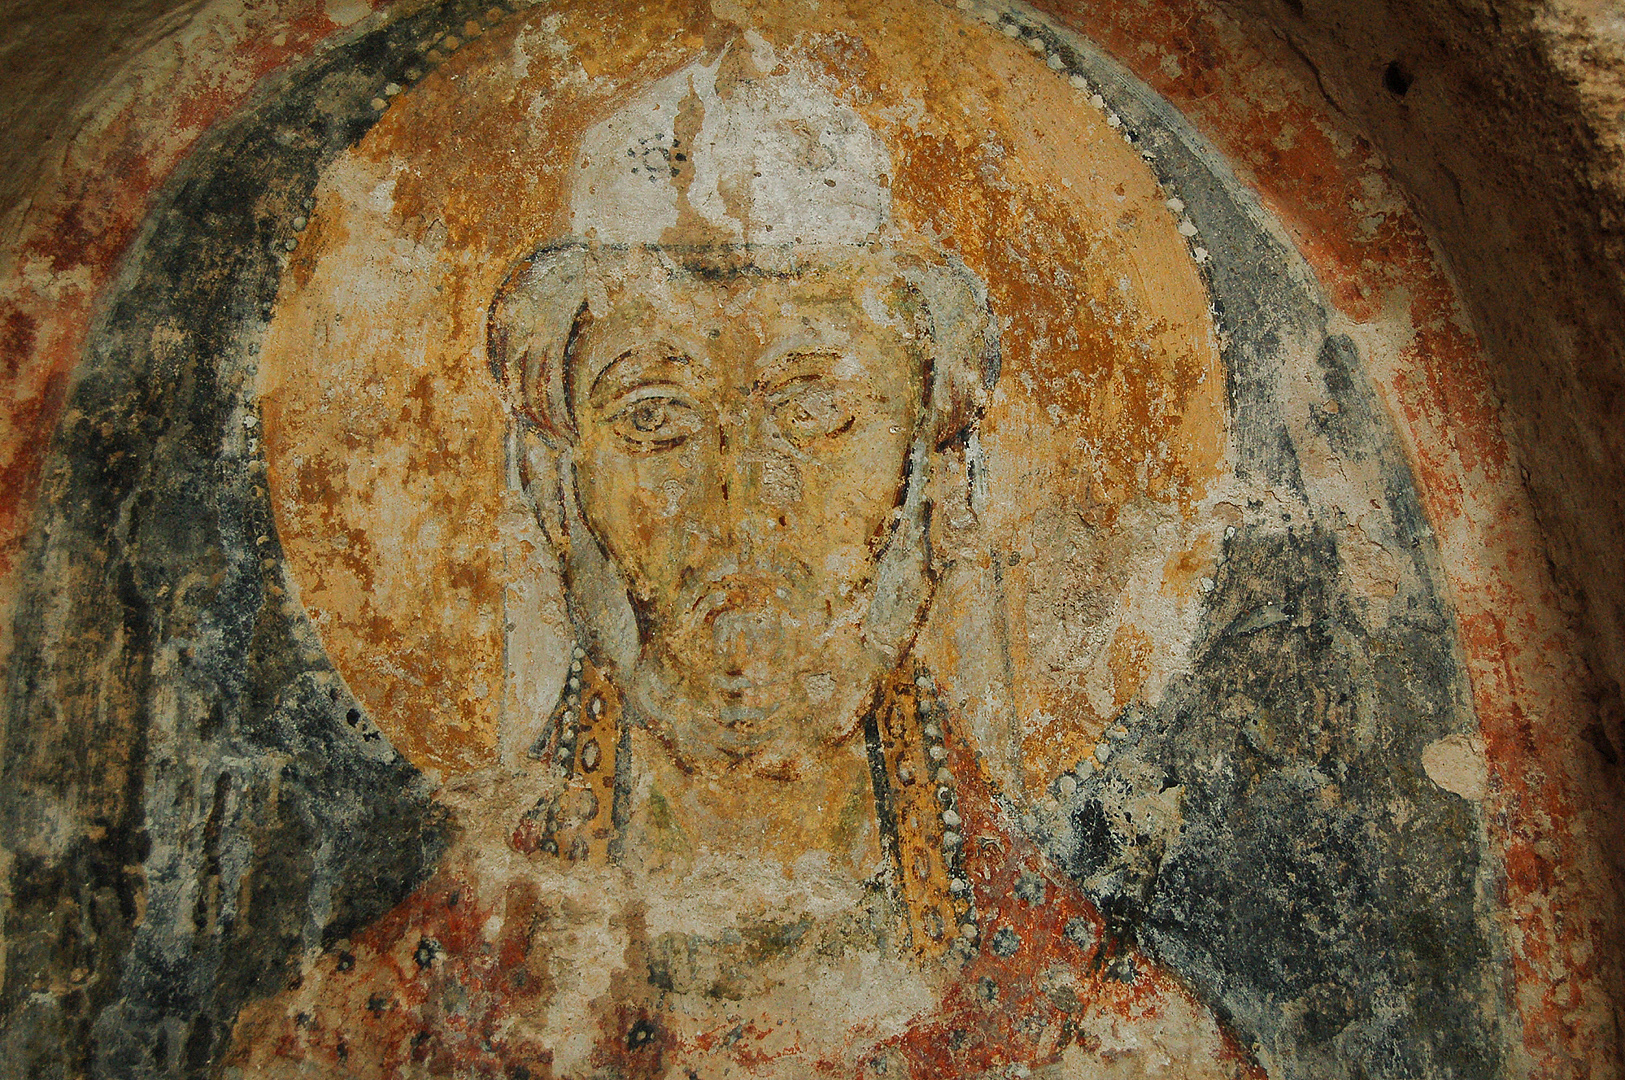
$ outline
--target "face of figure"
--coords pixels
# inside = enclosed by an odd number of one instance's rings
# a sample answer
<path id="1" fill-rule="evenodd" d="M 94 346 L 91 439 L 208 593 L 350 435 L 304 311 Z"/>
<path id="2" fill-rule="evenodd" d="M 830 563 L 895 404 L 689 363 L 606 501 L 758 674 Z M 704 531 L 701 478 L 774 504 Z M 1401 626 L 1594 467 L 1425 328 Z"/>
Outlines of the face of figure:
<path id="1" fill-rule="evenodd" d="M 780 275 L 744 268 L 627 266 L 579 331 L 568 360 L 567 395 L 579 435 L 574 455 L 576 486 L 586 524 L 627 581 L 639 619 L 643 650 L 632 688 L 681 759 L 796 761 L 851 736 L 868 690 L 889 660 L 864 641 L 863 624 L 875 593 L 877 567 L 899 516 L 926 385 L 924 314 L 916 298 L 879 259 L 859 255 Z"/>

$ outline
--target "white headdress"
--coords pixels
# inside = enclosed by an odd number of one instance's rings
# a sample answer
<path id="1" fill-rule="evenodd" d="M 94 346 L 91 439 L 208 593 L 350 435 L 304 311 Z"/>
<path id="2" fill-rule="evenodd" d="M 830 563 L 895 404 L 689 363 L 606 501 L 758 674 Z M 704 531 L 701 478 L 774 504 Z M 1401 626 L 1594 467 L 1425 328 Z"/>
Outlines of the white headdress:
<path id="1" fill-rule="evenodd" d="M 711 243 L 824 246 L 861 243 L 875 238 L 890 218 L 890 158 L 886 147 L 856 112 L 798 66 L 784 63 L 761 37 L 749 33 L 710 62 L 698 61 L 659 81 L 585 133 L 571 189 L 572 233 L 600 244 L 618 246 Z"/>

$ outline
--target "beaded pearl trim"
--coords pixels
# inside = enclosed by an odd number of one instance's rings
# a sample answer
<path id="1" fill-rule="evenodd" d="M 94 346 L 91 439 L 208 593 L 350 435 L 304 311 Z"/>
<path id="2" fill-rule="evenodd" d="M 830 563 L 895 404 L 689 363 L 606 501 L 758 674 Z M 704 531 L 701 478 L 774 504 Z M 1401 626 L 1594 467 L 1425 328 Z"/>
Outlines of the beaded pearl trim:
<path id="1" fill-rule="evenodd" d="M 929 674 L 920 669 L 911 677 L 896 676 L 880 689 L 866 726 L 882 836 L 892 858 L 898 887 L 907 912 L 913 948 L 923 956 L 941 955 L 956 944 L 973 952 L 980 935 L 973 890 L 964 869 L 965 840 L 954 776 L 948 765 L 948 716 Z"/>
<path id="2" fill-rule="evenodd" d="M 609 862 L 617 853 L 618 830 L 615 809 L 615 790 L 621 738 L 619 693 L 586 657 L 582 649 L 575 647 L 564 689 L 541 738 L 530 749 L 529 757 L 553 769 L 563 784 L 557 793 L 541 798 L 521 819 L 510 841 L 517 850 L 529 854 L 540 852 L 570 861 Z"/>
<path id="3" fill-rule="evenodd" d="M 894 673 L 879 685 L 864 722 L 882 844 L 892 865 L 893 881 L 905 909 L 912 948 L 922 956 L 938 956 L 951 950 L 974 954 L 980 935 L 976 903 L 964 863 L 965 840 L 956 783 L 948 762 L 951 719 L 929 674 L 922 669 Z M 577 646 L 562 695 L 529 757 L 556 773 L 561 786 L 523 813 L 510 842 L 519 852 L 552 856 L 570 862 L 606 863 L 618 859 L 621 824 L 616 807 L 617 774 L 625 766 L 620 693 Z"/>

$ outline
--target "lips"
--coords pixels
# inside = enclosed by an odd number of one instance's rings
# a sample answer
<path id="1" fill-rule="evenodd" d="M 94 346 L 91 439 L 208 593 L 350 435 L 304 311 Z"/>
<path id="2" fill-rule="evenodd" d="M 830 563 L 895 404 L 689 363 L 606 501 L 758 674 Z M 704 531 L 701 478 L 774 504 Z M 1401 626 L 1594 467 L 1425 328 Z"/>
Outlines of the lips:
<path id="1" fill-rule="evenodd" d="M 782 574 L 754 570 L 720 575 L 699 590 L 667 640 L 671 657 L 698 688 L 743 708 L 740 719 L 752 719 L 782 694 L 775 686 L 800 667 L 799 654 L 814 643 L 803 639 L 805 630 L 793 613 L 791 585 Z"/>
<path id="2" fill-rule="evenodd" d="M 774 606 L 790 599 L 790 583 L 780 574 L 744 572 L 726 575 L 711 582 L 702 590 L 689 607 L 687 620 L 710 626 L 717 617 L 727 613 Z"/>

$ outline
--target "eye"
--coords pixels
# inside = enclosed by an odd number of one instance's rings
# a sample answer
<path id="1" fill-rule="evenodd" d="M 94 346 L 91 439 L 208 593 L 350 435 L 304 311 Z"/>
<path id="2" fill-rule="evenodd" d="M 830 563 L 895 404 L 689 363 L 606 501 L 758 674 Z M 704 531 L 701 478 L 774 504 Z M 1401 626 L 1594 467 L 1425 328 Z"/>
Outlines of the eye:
<path id="1" fill-rule="evenodd" d="M 675 397 L 647 396 L 633 400 L 612 415 L 609 422 L 612 430 L 623 442 L 636 451 L 649 452 L 675 448 L 699 429 L 699 415 L 695 409 Z"/>
<path id="2" fill-rule="evenodd" d="M 795 445 L 803 446 L 820 439 L 832 438 L 843 434 L 853 426 L 854 416 L 842 400 L 842 396 L 835 387 L 815 380 L 791 384 L 779 392 L 772 400 L 771 407 L 773 419 L 780 432 Z"/>

